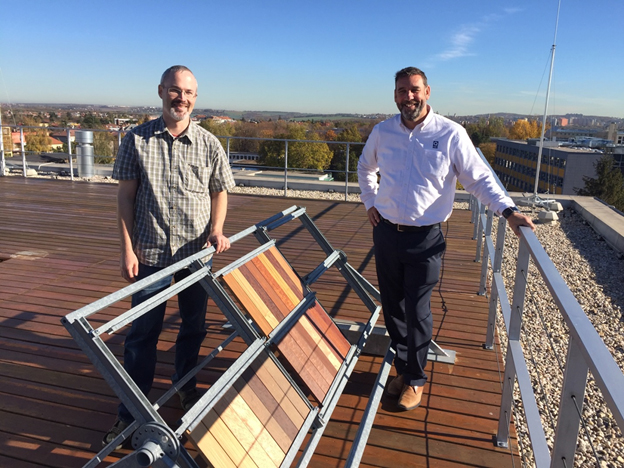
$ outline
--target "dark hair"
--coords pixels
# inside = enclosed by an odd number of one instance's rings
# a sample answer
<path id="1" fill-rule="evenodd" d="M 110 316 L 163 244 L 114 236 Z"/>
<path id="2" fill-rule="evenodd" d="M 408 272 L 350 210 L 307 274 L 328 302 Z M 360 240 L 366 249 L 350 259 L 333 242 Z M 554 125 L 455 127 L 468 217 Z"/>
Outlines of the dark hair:
<path id="1" fill-rule="evenodd" d="M 402 78 L 417 75 L 421 76 L 423 80 L 424 85 L 427 86 L 427 77 L 423 71 L 415 67 L 407 67 L 395 73 L 395 86 L 399 79 Z"/>
<path id="2" fill-rule="evenodd" d="M 181 65 L 176 65 L 171 67 L 164 71 L 163 75 L 162 73 L 160 84 L 163 85 L 166 79 L 171 75 L 179 72 L 186 71 L 190 72 L 192 75 L 193 73 L 188 67 Z"/>

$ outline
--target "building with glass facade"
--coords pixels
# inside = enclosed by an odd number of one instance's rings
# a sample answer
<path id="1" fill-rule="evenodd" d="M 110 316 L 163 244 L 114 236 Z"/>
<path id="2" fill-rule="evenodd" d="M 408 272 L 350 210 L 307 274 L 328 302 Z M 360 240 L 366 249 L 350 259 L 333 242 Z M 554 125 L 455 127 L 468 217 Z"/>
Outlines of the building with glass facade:
<path id="1" fill-rule="evenodd" d="M 560 142 L 544 141 L 540 171 L 538 193 L 544 193 L 574 195 L 576 190 L 585 186 L 583 176 L 595 177 L 594 163 L 602 157 L 603 153 L 587 148 L 560 147 Z M 539 146 L 537 140 L 522 141 L 494 138 L 490 141 L 496 142 L 496 150 L 493 168 L 503 184 L 508 191 L 525 192 L 533 192 L 536 178 L 536 169 Z"/>

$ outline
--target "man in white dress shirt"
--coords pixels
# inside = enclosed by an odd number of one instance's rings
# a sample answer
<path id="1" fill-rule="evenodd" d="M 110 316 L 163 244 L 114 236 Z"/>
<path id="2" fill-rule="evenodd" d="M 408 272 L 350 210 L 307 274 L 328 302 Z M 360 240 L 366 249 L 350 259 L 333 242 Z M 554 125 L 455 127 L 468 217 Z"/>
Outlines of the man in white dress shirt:
<path id="1" fill-rule="evenodd" d="M 419 406 L 427 377 L 424 371 L 433 325 L 430 304 L 431 294 L 439 279 L 441 260 L 446 244 L 439 225 L 451 216 L 457 179 L 471 193 L 495 212 L 505 217 L 513 231 L 519 236 L 519 226 L 534 227 L 530 219 L 519 212 L 514 203 L 498 185 L 489 168 L 481 159 L 463 127 L 435 113 L 427 103 L 431 93 L 425 73 L 417 68 L 409 67 L 396 72 L 394 98 L 400 113 L 376 126 L 370 134 L 358 164 L 358 173 L 361 196 L 372 227 L 378 278 L 386 326 L 396 352 L 395 365 L 397 376 L 387 387 L 388 394 L 399 397 L 398 406 L 408 411 Z M 381 176 L 378 184 L 377 171 Z"/>

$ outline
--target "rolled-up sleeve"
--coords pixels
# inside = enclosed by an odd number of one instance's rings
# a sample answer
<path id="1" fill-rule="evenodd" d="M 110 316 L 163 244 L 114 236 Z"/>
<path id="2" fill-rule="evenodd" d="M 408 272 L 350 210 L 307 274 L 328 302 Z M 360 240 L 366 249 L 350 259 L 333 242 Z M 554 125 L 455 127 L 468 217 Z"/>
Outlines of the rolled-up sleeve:
<path id="1" fill-rule="evenodd" d="M 210 144 L 212 157 L 212 164 L 213 170 L 210 178 L 209 187 L 211 193 L 215 193 L 230 190 L 235 186 L 235 182 L 233 176 L 227 156 L 220 143 L 215 137 L 211 136 L 211 140 Z"/>
<path id="2" fill-rule="evenodd" d="M 123 139 L 120 146 L 115 160 L 112 177 L 117 180 L 134 180 L 140 178 L 140 173 L 137 156 L 137 152 L 135 142 L 135 135 L 129 131 Z"/>

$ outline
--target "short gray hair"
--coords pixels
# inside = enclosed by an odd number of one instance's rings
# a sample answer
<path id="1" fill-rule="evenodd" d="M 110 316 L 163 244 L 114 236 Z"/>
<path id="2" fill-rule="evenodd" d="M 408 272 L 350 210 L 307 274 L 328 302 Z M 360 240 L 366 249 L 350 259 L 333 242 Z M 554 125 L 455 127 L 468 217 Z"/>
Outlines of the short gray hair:
<path id="1" fill-rule="evenodd" d="M 170 67 L 162 73 L 160 84 L 163 85 L 167 78 L 172 75 L 179 72 L 187 71 L 193 74 L 193 73 L 188 67 L 181 65 L 176 65 L 171 67 Z"/>

